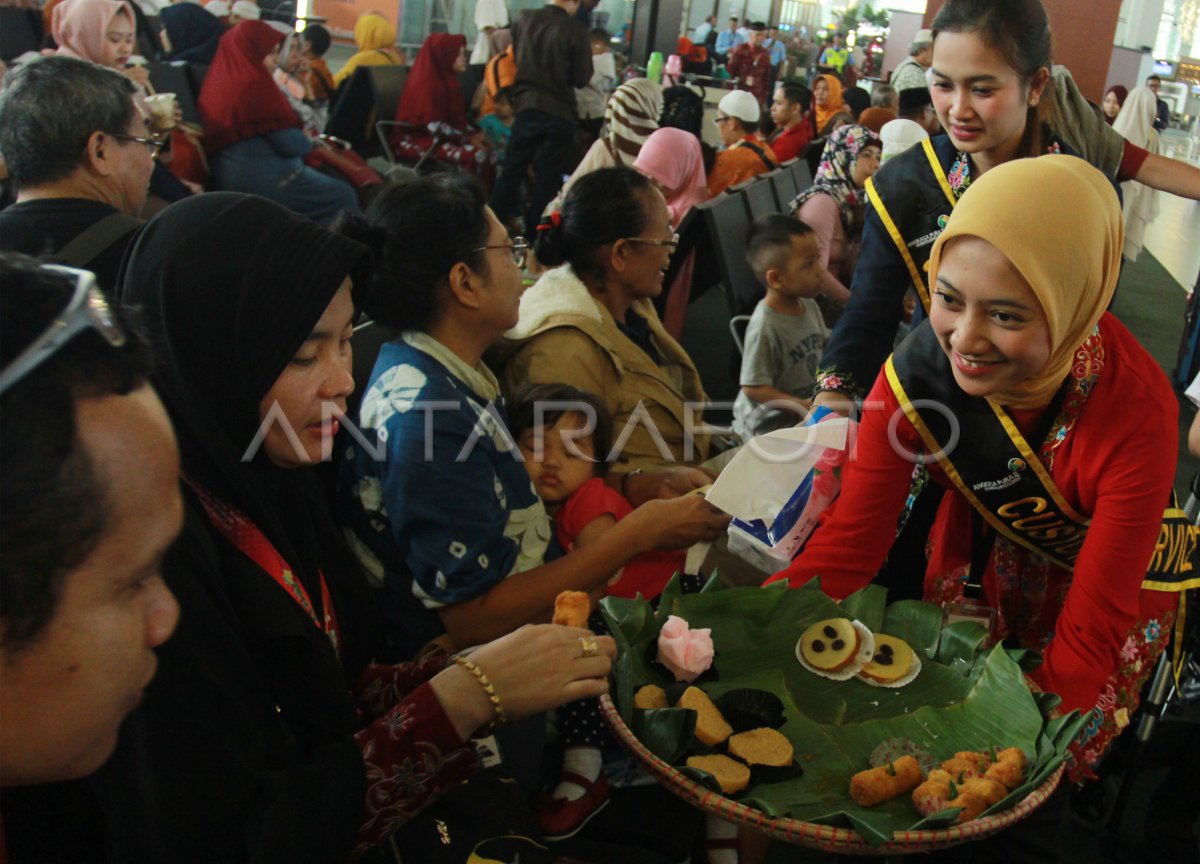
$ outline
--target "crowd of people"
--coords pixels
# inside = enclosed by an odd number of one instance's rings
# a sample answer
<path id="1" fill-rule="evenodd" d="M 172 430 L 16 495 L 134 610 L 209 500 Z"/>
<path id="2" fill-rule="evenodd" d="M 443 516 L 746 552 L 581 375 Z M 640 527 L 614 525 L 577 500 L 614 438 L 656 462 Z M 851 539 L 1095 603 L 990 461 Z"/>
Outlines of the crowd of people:
<path id="1" fill-rule="evenodd" d="M 715 151 L 702 140 L 703 103 L 693 90 L 623 73 L 586 0 L 557 0 L 514 17 L 500 0 L 478 2 L 474 38 L 435 32 L 409 60 L 385 14 L 365 13 L 353 28 L 357 51 L 336 73 L 327 66 L 328 30 L 271 25 L 253 2 L 165 5 L 155 31 L 140 6 L 121 0 L 60 0 L 48 15 L 53 46 L 8 68 L 0 95 L 0 151 L 13 200 L 0 211 L 0 477 L 5 501 L 0 516 L 0 861 L 204 862 L 575 861 L 556 852 L 620 795 L 613 742 L 597 709 L 618 652 L 599 614 L 584 629 L 548 623 L 560 592 L 656 599 L 694 544 L 718 541 L 731 521 L 702 496 L 736 445 L 703 423 L 706 387 L 681 337 L 685 309 L 665 274 L 687 283 L 701 256 L 676 250 L 693 208 L 792 159 L 813 158 L 813 183 L 743 238 L 757 304 L 745 330 L 732 429 L 743 440 L 802 422 L 818 405 L 854 416 L 858 443 L 836 500 L 799 556 L 765 582 L 819 583 L 836 600 L 877 579 L 896 596 L 981 608 L 994 640 L 1043 655 L 1032 681 L 1094 718 L 1072 750 L 1071 779 L 1093 780 L 1174 632 L 1187 575 L 1153 557 L 1174 485 L 1178 403 L 1161 369 L 1110 310 L 1124 260 L 1137 261 L 1159 189 L 1200 200 L 1200 170 L 1157 152 L 1163 105 L 1154 86 L 1114 86 L 1092 105 L 1053 57 L 1041 0 L 948 0 L 890 78 L 868 95 L 839 36 L 820 52 L 812 79 L 781 79 L 788 53 L 778 29 L 710 17 L 687 40 L 691 63 L 722 62 L 733 81 L 715 104 Z M 434 168 L 361 184 L 355 156 L 321 135 L 340 89 L 378 65 L 408 69 L 387 142 L 393 159 Z M 969 860 L 1054 862 L 1067 785 L 1035 819 L 968 847 Z M 708 864 L 755 864 L 762 846 L 723 819 L 695 817 L 662 841 L 666 861 L 702 850 Z M 205 67 L 195 127 L 159 109 L 139 50 Z M 681 590 L 701 590 L 703 577 L 685 573 Z"/>

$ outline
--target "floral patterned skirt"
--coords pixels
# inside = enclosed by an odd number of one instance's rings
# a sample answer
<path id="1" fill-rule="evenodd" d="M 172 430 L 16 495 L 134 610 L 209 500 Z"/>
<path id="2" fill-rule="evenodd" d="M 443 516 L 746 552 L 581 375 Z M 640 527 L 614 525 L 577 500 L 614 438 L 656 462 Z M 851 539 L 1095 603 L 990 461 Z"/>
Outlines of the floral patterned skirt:
<path id="1" fill-rule="evenodd" d="M 1154 617 L 1142 619 L 1129 631 L 1120 652 L 1120 665 L 1105 683 L 1095 707 L 1101 713 L 1089 722 L 1079 740 L 1071 749 L 1072 759 L 1068 766 L 1069 778 L 1076 782 L 1097 778 L 1095 769 L 1114 740 L 1129 724 L 1139 705 L 1142 690 L 1171 639 L 1176 612 L 1172 610 Z"/>

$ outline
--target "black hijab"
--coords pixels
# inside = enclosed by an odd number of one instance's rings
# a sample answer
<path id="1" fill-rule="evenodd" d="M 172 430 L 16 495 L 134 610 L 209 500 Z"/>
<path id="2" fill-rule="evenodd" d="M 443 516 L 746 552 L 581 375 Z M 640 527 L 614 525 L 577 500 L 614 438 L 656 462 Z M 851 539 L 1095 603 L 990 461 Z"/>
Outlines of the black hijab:
<path id="1" fill-rule="evenodd" d="M 259 404 L 303 344 L 348 275 L 357 289 L 369 280 L 369 250 L 261 197 L 225 192 L 196 196 L 165 209 L 146 225 L 126 260 L 121 300 L 142 307 L 156 355 L 155 385 L 175 424 L 185 474 L 219 499 L 248 515 L 303 581 L 315 605 L 319 603 L 318 569 L 323 569 L 342 618 L 340 595 L 356 595 L 360 579 L 332 522 L 315 468 L 282 469 L 271 464 L 261 449 L 249 463 L 241 460 L 259 428 Z"/>
<path id="2" fill-rule="evenodd" d="M 198 4 L 189 2 L 167 4 L 159 13 L 160 21 L 166 30 L 172 50 L 167 59 L 174 61 L 187 61 L 206 65 L 211 64 L 221 37 L 227 29 L 221 20 Z"/>

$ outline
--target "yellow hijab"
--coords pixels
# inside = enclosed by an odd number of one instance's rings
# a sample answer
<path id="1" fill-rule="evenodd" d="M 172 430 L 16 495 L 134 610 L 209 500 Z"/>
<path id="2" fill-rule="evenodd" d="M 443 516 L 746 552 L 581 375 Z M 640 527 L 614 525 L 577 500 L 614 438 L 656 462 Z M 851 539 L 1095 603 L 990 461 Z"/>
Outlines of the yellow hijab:
<path id="1" fill-rule="evenodd" d="M 354 27 L 354 35 L 355 41 L 360 51 L 368 51 L 392 47 L 396 39 L 396 30 L 387 19 L 376 13 L 366 13 L 359 18 Z"/>
<path id="2" fill-rule="evenodd" d="M 354 37 L 359 49 L 333 77 L 334 86 L 339 87 L 359 66 L 394 65 L 402 63 L 400 56 L 395 53 L 396 30 L 388 20 L 377 13 L 369 12 L 364 14 L 355 22 Z"/>
<path id="3" fill-rule="evenodd" d="M 816 77 L 824 80 L 828 87 L 828 95 L 824 106 L 818 105 L 814 102 L 816 131 L 819 136 L 831 118 L 836 114 L 847 109 L 847 106 L 843 99 L 843 86 L 837 77 L 827 74 L 823 74 Z"/>
<path id="4" fill-rule="evenodd" d="M 1124 232 L 1122 214 L 1114 188 L 1104 175 L 1084 160 L 1071 156 L 1052 155 L 1014 160 L 991 169 L 972 183 L 957 205 L 932 250 L 929 270 L 930 286 L 935 283 L 942 251 L 952 238 L 971 235 L 986 240 L 1007 257 L 1035 294 L 1046 316 L 1051 337 L 1051 355 L 1039 375 L 989 399 L 1011 408 L 1034 408 L 1048 404 L 1069 373 L 1075 351 L 1096 325 L 1112 298 L 1119 274 Z"/>

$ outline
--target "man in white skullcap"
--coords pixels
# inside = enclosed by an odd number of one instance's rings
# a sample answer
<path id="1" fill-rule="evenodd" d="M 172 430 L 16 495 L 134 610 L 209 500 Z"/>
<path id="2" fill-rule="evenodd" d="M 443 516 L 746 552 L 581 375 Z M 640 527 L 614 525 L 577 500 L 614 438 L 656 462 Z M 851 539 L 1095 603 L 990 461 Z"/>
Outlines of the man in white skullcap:
<path id="1" fill-rule="evenodd" d="M 769 146 L 758 134 L 761 109 L 757 98 L 748 91 L 730 91 L 719 101 L 715 121 L 724 147 L 718 153 L 708 180 L 708 187 L 711 194 L 715 195 L 732 185 L 742 182 L 776 167 L 778 160 Z"/>

